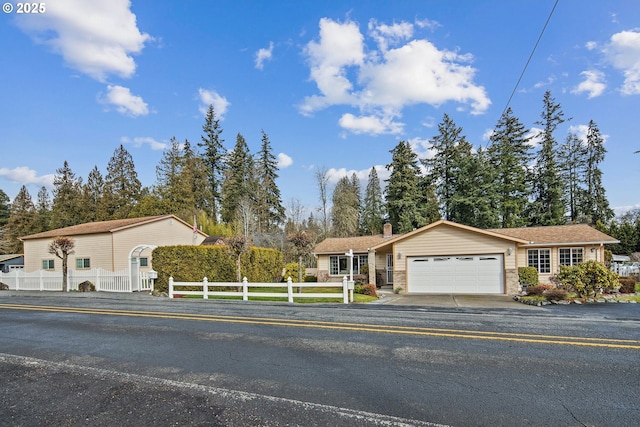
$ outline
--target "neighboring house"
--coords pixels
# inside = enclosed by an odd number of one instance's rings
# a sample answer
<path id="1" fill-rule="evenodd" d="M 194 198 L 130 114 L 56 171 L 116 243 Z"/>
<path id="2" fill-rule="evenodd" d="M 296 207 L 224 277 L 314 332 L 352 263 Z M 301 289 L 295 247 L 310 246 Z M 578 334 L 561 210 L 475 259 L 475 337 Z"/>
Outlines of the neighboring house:
<path id="1" fill-rule="evenodd" d="M 198 245 L 208 236 L 174 215 L 154 216 L 87 223 L 44 232 L 22 237 L 24 248 L 25 273 L 40 270 L 61 271 L 61 260 L 49 253 L 48 246 L 57 236 L 67 236 L 75 241 L 74 253 L 69 256 L 69 269 L 84 270 L 101 268 L 110 272 L 130 268 L 131 277 L 139 277 L 139 272 L 151 270 L 151 251 L 158 246 L 181 245 Z"/>
<path id="2" fill-rule="evenodd" d="M 19 268 L 23 268 L 24 264 L 24 256 L 21 254 L 8 254 L 6 255 L 0 255 L 0 272 L 4 273 L 8 273 L 12 269 Z"/>
<path id="3" fill-rule="evenodd" d="M 344 275 L 342 270 L 335 268 L 335 262 L 351 249 L 358 253 L 358 264 L 365 258 L 369 265 L 369 283 L 392 284 L 394 289 L 407 293 L 442 293 L 515 294 L 519 291 L 518 267 L 531 266 L 538 268 L 540 283 L 548 283 L 551 276 L 558 272 L 560 265 L 574 265 L 589 260 L 604 261 L 604 245 L 618 243 L 615 239 L 585 224 L 557 226 L 484 230 L 444 220 L 439 221 L 405 234 L 386 239 L 378 236 L 379 241 L 368 246 L 359 245 L 358 251 L 348 246 L 359 243 L 358 238 L 332 239 L 329 246 L 321 243 L 313 250 L 318 258 L 318 280 L 339 280 Z"/>

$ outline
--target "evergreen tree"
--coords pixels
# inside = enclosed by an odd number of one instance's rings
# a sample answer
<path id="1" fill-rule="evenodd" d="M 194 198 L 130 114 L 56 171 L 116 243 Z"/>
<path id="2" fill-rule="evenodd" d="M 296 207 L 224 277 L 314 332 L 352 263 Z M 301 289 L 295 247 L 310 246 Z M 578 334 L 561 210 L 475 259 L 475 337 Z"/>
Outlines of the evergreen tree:
<path id="1" fill-rule="evenodd" d="M 399 233 L 405 233 L 427 224 L 423 216 L 419 204 L 421 196 L 419 189 L 419 182 L 420 170 L 418 164 L 417 156 L 412 150 L 408 142 L 400 141 L 392 151 L 392 162 L 385 167 L 392 172 L 388 180 L 386 190 L 386 206 L 392 228 Z"/>
<path id="2" fill-rule="evenodd" d="M 278 177 L 277 170 L 277 161 L 271 150 L 270 142 L 266 133 L 262 130 L 262 138 L 261 149 L 257 154 L 257 158 L 255 162 L 256 170 L 256 204 L 255 209 L 258 222 L 258 232 L 272 232 L 277 230 L 280 225 L 284 223 L 285 215 L 285 209 L 281 201 L 280 191 L 276 183 Z"/>
<path id="3" fill-rule="evenodd" d="M 565 223 L 564 212 L 563 189 L 557 159 L 556 147 L 557 143 L 554 136 L 555 129 L 565 121 L 561 107 L 551 95 L 550 90 L 544 94 L 542 120 L 535 123 L 543 126 L 541 147 L 538 152 L 536 165 L 534 173 L 533 200 L 530 205 L 529 214 L 530 225 L 556 225 Z"/>
<path id="4" fill-rule="evenodd" d="M 362 211 L 362 233 L 369 235 L 382 234 L 385 217 L 383 197 L 379 178 L 375 167 L 372 167 L 368 177 L 368 182 L 365 190 L 364 201 Z"/>
<path id="5" fill-rule="evenodd" d="M 253 159 L 249 151 L 249 148 L 244 137 L 238 132 L 236 139 L 236 143 L 233 150 L 228 157 L 228 167 L 226 171 L 225 178 L 221 188 L 221 217 L 223 222 L 228 223 L 232 223 L 236 218 L 239 205 L 243 199 L 252 200 L 253 189 L 251 184 L 252 172 L 254 168 L 253 163 Z"/>
<path id="6" fill-rule="evenodd" d="M 350 237 L 358 234 L 360 204 L 359 187 L 354 182 L 354 180 L 344 176 L 339 180 L 334 189 L 332 199 L 332 214 L 333 234 L 337 237 Z M 358 180 L 354 173 L 355 181 Z"/>
<path id="7" fill-rule="evenodd" d="M 51 211 L 52 203 L 50 198 L 49 193 L 46 187 L 42 186 L 38 192 L 37 197 L 37 201 L 35 207 L 35 219 L 34 232 L 41 232 L 50 230 L 51 215 Z"/>
<path id="8" fill-rule="evenodd" d="M 582 184 L 584 177 L 584 171 L 586 164 L 586 151 L 585 146 L 575 133 L 569 133 L 565 142 L 561 147 L 559 154 L 560 171 L 565 191 L 565 202 L 567 207 L 569 218 L 572 223 L 577 223 L 582 211 L 580 205 L 580 201 L 584 196 L 584 190 Z"/>
<path id="9" fill-rule="evenodd" d="M 498 122 L 495 130 L 490 139 L 491 143 L 488 148 L 488 160 L 495 173 L 496 201 L 500 227 L 505 228 L 520 227 L 526 225 L 528 221 L 525 217 L 525 212 L 528 202 L 528 198 L 530 193 L 528 171 L 528 165 L 532 157 L 529 144 L 530 138 L 526 136 L 527 130 L 523 124 L 513 114 L 512 109 L 508 108 Z"/>
<path id="10" fill-rule="evenodd" d="M 202 158 L 198 156 L 192 149 L 188 140 L 185 140 L 183 151 L 182 170 L 180 176 L 180 180 L 185 183 L 182 186 L 186 188 L 185 203 L 181 217 L 185 219 L 184 215 L 188 215 L 188 219 L 195 215 L 201 210 L 206 212 L 209 204 L 208 177 L 205 164 Z"/>
<path id="11" fill-rule="evenodd" d="M 604 141 L 595 122 L 591 120 L 588 126 L 586 145 L 585 186 L 586 186 L 584 195 L 583 208 L 584 212 L 589 219 L 590 224 L 599 221 L 606 222 L 613 218 L 614 214 L 605 195 L 605 190 L 602 184 L 602 172 L 599 167 L 600 163 L 604 161 L 606 150 L 604 147 Z"/>
<path id="12" fill-rule="evenodd" d="M 182 205 L 184 205 L 183 200 L 184 195 L 187 191 L 187 187 L 182 187 L 180 177 L 183 167 L 183 152 L 181 143 L 173 136 L 170 140 L 170 144 L 168 149 L 164 150 L 158 165 L 156 165 L 156 184 L 157 182 L 156 192 L 164 205 L 167 213 L 176 214 Z"/>
<path id="13" fill-rule="evenodd" d="M 35 207 L 27 188 L 23 185 L 12 203 L 10 211 L 10 216 L 7 223 L 6 234 L 6 245 L 5 250 L 9 253 L 18 254 L 23 253 L 23 243 L 18 238 L 34 233 L 35 213 Z"/>
<path id="14" fill-rule="evenodd" d="M 417 202 L 418 216 L 421 220 L 421 225 L 427 225 L 441 219 L 440 209 L 434 186 L 429 176 L 420 176 L 418 179 L 418 197 Z"/>
<path id="15" fill-rule="evenodd" d="M 82 197 L 84 208 L 84 222 L 90 222 L 97 221 L 100 217 L 99 212 L 103 204 L 104 185 L 105 185 L 102 175 L 97 166 L 95 166 L 90 172 L 88 176 L 87 181 L 82 188 Z"/>
<path id="16" fill-rule="evenodd" d="M 82 201 L 81 194 L 82 181 L 80 178 L 76 178 L 75 174 L 71 169 L 67 161 L 64 161 L 62 168 L 57 169 L 54 179 L 53 199 L 51 213 L 51 228 L 54 229 L 66 227 L 82 223 Z"/>
<path id="17" fill-rule="evenodd" d="M 6 225 L 10 216 L 10 210 L 11 206 L 10 199 L 6 193 L 0 188 L 0 228 Z"/>
<path id="18" fill-rule="evenodd" d="M 204 148 L 203 160 L 207 170 L 209 189 L 207 193 L 210 198 L 207 203 L 210 216 L 217 221 L 219 213 L 220 188 L 226 167 L 225 162 L 225 150 L 223 145 L 224 141 L 221 137 L 222 130 L 219 121 L 216 117 L 213 105 L 209 105 L 205 118 L 205 123 L 202 128 L 204 133 L 201 137 L 201 141 L 198 146 Z"/>
<path id="19" fill-rule="evenodd" d="M 105 217 L 102 219 L 120 219 L 129 217 L 139 198 L 142 185 L 138 178 L 132 156 L 121 144 L 115 151 L 108 163 L 107 168 L 107 173 L 104 180 L 103 207 Z"/>
<path id="20" fill-rule="evenodd" d="M 440 204 L 444 218 L 448 220 L 457 221 L 456 216 L 464 216 L 463 212 L 455 212 L 454 207 L 462 209 L 461 201 L 468 196 L 463 193 L 458 194 L 458 187 L 466 187 L 465 183 L 459 182 L 463 177 L 461 171 L 463 164 L 471 153 L 471 145 L 462 134 L 462 128 L 456 126 L 455 122 L 445 113 L 443 120 L 438 126 L 439 134 L 433 137 L 431 141 L 433 149 L 435 153 L 433 157 L 422 162 L 430 172 Z M 456 194 L 459 201 L 453 201 Z"/>

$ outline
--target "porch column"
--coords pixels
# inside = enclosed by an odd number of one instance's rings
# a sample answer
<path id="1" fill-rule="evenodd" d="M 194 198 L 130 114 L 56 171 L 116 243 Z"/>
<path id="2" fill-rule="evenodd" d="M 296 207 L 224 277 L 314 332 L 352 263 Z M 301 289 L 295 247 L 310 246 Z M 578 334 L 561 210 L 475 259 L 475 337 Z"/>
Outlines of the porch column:
<path id="1" fill-rule="evenodd" d="M 375 250 L 369 249 L 368 250 L 368 282 L 366 283 L 377 285 L 376 281 L 376 277 Z"/>

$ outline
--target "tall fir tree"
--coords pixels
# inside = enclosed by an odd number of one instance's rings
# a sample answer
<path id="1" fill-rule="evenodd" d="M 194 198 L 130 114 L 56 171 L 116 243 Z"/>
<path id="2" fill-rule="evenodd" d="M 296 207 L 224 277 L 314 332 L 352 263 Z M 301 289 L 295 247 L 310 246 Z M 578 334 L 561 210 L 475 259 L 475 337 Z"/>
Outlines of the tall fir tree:
<path id="1" fill-rule="evenodd" d="M 502 116 L 498 122 L 494 132 L 490 138 L 490 144 L 487 150 L 489 161 L 495 172 L 496 198 L 497 210 L 499 218 L 499 226 L 503 228 L 521 227 L 527 224 L 528 220 L 525 215 L 530 191 L 530 180 L 528 174 L 529 163 L 532 159 L 530 139 L 527 135 L 528 131 L 518 118 L 514 116 L 510 106 Z"/>
<path id="2" fill-rule="evenodd" d="M 354 173 L 355 180 L 344 176 L 339 180 L 334 189 L 332 197 L 332 215 L 333 235 L 337 237 L 349 237 L 358 235 L 358 230 L 360 217 L 359 213 L 360 207 L 359 199 L 360 199 L 358 183 Z"/>
<path id="3" fill-rule="evenodd" d="M 217 222 L 219 213 L 220 194 L 222 182 L 226 168 L 225 157 L 224 141 L 221 137 L 222 130 L 219 120 L 216 116 L 213 105 L 209 105 L 205 118 L 205 123 L 202 128 L 203 132 L 201 136 L 201 142 L 197 145 L 204 150 L 202 157 L 207 170 L 209 188 L 207 194 L 211 200 L 207 201 L 209 214 Z"/>
<path id="4" fill-rule="evenodd" d="M 197 215 L 199 211 L 208 211 L 209 199 L 208 176 L 204 160 L 194 152 L 189 141 L 185 140 L 183 151 L 182 171 L 180 176 L 181 180 L 185 182 L 184 186 L 188 194 L 188 201 L 181 216 L 185 220 Z M 188 214 L 188 218 L 184 217 Z"/>
<path id="5" fill-rule="evenodd" d="M 49 192 L 45 186 L 42 186 L 39 190 L 37 194 L 37 200 L 35 206 L 35 219 L 34 232 L 41 232 L 50 230 L 51 216 L 51 211 L 52 203 L 50 197 Z"/>
<path id="6" fill-rule="evenodd" d="M 434 154 L 432 158 L 423 161 L 432 178 L 439 201 L 444 219 L 456 221 L 456 216 L 462 216 L 462 212 L 455 212 L 454 207 L 462 208 L 460 204 L 454 201 L 454 195 L 460 199 L 468 197 L 464 194 L 459 192 L 465 184 L 460 182 L 464 177 L 460 171 L 471 152 L 471 145 L 462 134 L 462 128 L 456 126 L 455 122 L 445 113 L 442 121 L 438 126 L 439 134 L 431 138 L 432 148 Z"/>
<path id="7" fill-rule="evenodd" d="M 592 119 L 589 123 L 586 140 L 586 149 L 585 182 L 586 190 L 584 194 L 583 209 L 589 223 L 593 224 L 598 221 L 607 222 L 614 217 L 614 213 L 609 204 L 602 182 L 602 172 L 599 165 L 604 161 L 606 150 L 604 147 L 604 142 L 599 129 L 595 122 Z"/>
<path id="8" fill-rule="evenodd" d="M 223 222 L 227 223 L 231 223 L 236 220 L 240 203 L 245 199 L 252 202 L 255 198 L 253 194 L 254 190 L 252 183 L 253 159 L 250 153 L 249 148 L 243 135 L 238 133 L 236 139 L 236 143 L 232 151 L 228 156 L 228 168 L 226 171 L 225 178 L 221 188 L 221 217 Z"/>
<path id="9" fill-rule="evenodd" d="M 373 235 L 382 233 L 385 217 L 384 202 L 379 177 L 376 168 L 372 167 L 369 174 L 363 202 L 361 224 L 362 233 L 366 235 Z"/>
<path id="10" fill-rule="evenodd" d="M 82 188 L 82 197 L 84 209 L 84 222 L 92 222 L 97 220 L 100 218 L 99 214 L 100 210 L 103 205 L 104 185 L 105 185 L 103 176 L 97 166 L 95 166 L 90 172 L 85 183 Z"/>
<path id="11" fill-rule="evenodd" d="M 551 91 L 546 91 L 543 100 L 543 109 L 540 120 L 535 123 L 544 127 L 541 133 L 541 145 L 537 155 L 537 161 L 533 176 L 533 199 L 529 207 L 529 215 L 530 225 L 540 226 L 549 225 L 558 225 L 566 222 L 564 218 L 565 210 L 562 184 L 557 157 L 557 142 L 554 136 L 555 129 L 566 120 L 559 104 L 551 95 Z"/>
<path id="12" fill-rule="evenodd" d="M 18 238 L 35 233 L 35 207 L 32 199 L 26 187 L 23 185 L 13 201 L 10 211 L 10 216 L 7 223 L 7 229 L 5 237 L 6 241 L 5 249 L 7 253 L 18 254 L 23 253 L 23 242 Z"/>
<path id="13" fill-rule="evenodd" d="M 281 200 L 281 194 L 276 182 L 278 176 L 277 172 L 278 168 L 276 158 L 272 152 L 270 141 L 266 133 L 262 131 L 261 147 L 258 153 L 255 162 L 256 176 L 256 203 L 255 210 L 258 222 L 258 231 L 262 233 L 267 233 L 277 231 L 280 225 L 284 224 L 285 216 L 285 209 Z"/>
<path id="14" fill-rule="evenodd" d="M 121 144 L 115 151 L 108 163 L 107 168 L 107 173 L 104 179 L 103 208 L 105 216 L 103 219 L 121 219 L 129 217 L 140 197 L 141 183 L 138 178 L 133 159 L 130 153 Z"/>
<path id="15" fill-rule="evenodd" d="M 54 177 L 53 199 L 51 213 L 51 228 L 54 229 L 76 225 L 82 222 L 82 195 L 81 190 L 82 184 L 82 180 L 76 177 L 74 172 L 71 169 L 67 161 L 64 161 L 63 166 L 56 170 L 56 174 Z"/>
<path id="16" fill-rule="evenodd" d="M 584 178 L 584 171 L 586 164 L 586 147 L 576 134 L 570 132 L 567 136 L 565 143 L 561 145 L 558 157 L 560 166 L 559 168 L 564 188 L 565 203 L 569 219 L 572 223 L 576 223 L 581 218 L 582 208 L 580 205 L 583 198 L 584 189 L 582 185 Z"/>
<path id="17" fill-rule="evenodd" d="M 9 196 L 0 188 L 0 228 L 6 225 L 10 216 L 10 211 L 11 205 Z"/>
<path id="18" fill-rule="evenodd" d="M 413 152 L 409 143 L 401 140 L 391 151 L 392 157 L 391 163 L 386 165 L 387 170 L 391 171 L 390 177 L 386 181 L 386 207 L 393 230 L 399 233 L 405 233 L 424 225 L 426 220 L 422 215 L 419 203 L 420 198 L 419 183 L 420 169 L 418 163 L 417 155 Z"/>

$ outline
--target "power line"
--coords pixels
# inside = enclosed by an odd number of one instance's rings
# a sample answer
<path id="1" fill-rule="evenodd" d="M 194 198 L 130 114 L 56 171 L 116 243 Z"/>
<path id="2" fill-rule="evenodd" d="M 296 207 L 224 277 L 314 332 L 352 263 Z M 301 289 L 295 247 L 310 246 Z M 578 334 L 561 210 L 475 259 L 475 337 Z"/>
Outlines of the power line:
<path id="1" fill-rule="evenodd" d="M 548 25 L 553 14 L 560 0 L 556 0 L 552 9 L 550 12 L 546 21 L 533 48 L 523 69 L 511 94 L 500 117 L 504 116 L 505 113 L 523 77 L 534 54 Z"/>

